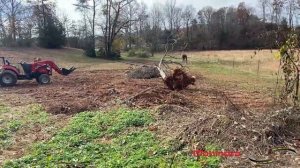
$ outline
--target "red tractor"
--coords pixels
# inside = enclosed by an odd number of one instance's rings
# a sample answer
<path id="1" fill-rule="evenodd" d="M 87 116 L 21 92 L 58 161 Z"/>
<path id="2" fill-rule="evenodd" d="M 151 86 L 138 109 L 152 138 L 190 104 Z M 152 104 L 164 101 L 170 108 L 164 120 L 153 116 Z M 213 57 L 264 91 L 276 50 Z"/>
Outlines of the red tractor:
<path id="1" fill-rule="evenodd" d="M 50 76 L 52 75 L 52 71 L 53 69 L 58 73 L 66 76 L 73 72 L 76 68 L 73 67 L 69 69 L 61 68 L 60 68 L 52 61 L 44 60 L 46 61 L 38 60 L 33 62 L 35 63 L 30 64 L 23 62 L 19 63 L 23 69 L 23 71 L 22 71 L 17 67 L 11 64 L 9 60 L 5 57 L 0 57 L 0 61 L 2 62 L 2 65 L 0 65 L 0 85 L 3 86 L 14 86 L 17 82 L 17 80 L 29 80 L 36 79 L 36 81 L 40 84 L 49 84 L 50 82 Z"/>

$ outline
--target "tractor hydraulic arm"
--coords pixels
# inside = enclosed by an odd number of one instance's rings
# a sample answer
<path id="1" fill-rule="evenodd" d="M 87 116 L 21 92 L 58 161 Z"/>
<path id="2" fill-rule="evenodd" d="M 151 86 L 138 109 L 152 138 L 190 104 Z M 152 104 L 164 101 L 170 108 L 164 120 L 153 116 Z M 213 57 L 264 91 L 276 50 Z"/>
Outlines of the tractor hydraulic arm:
<path id="1" fill-rule="evenodd" d="M 61 68 L 60 68 L 52 61 L 47 60 L 43 61 L 38 61 L 32 64 L 32 72 L 36 72 L 38 68 L 45 66 L 49 66 L 53 69 L 58 73 L 62 75 L 65 75 L 66 76 L 73 72 L 76 68 L 73 67 L 69 69 Z"/>

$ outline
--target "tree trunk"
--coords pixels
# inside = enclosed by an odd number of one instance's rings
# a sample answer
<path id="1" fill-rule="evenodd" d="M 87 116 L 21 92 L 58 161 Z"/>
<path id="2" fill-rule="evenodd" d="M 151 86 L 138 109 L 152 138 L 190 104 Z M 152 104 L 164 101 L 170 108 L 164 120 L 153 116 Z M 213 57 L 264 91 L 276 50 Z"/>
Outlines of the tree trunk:
<path id="1" fill-rule="evenodd" d="M 46 20 L 45 9 L 44 0 L 42 0 L 42 6 L 43 20 L 43 30 L 46 26 Z"/>
<path id="2" fill-rule="evenodd" d="M 130 14 L 129 20 L 130 18 L 129 27 L 129 49 L 132 49 L 131 35 L 132 33 L 132 21 L 131 23 L 132 17 L 132 6 L 130 3 L 129 10 L 130 10 L 129 13 L 130 11 L 129 16 Z"/>
<path id="3" fill-rule="evenodd" d="M 186 24 L 186 31 L 187 41 L 190 41 L 189 36 L 189 21 L 187 21 Z"/>
<path id="4" fill-rule="evenodd" d="M 92 28 L 92 43 L 94 50 L 95 48 L 95 24 L 96 10 L 96 0 L 93 0 L 93 13 Z"/>
<path id="5" fill-rule="evenodd" d="M 266 20 L 266 5 L 264 4 L 262 5 L 263 11 L 263 21 L 265 24 Z"/>
<path id="6" fill-rule="evenodd" d="M 110 41 L 106 43 L 106 56 L 107 58 L 111 58 L 112 54 L 112 42 Z"/>

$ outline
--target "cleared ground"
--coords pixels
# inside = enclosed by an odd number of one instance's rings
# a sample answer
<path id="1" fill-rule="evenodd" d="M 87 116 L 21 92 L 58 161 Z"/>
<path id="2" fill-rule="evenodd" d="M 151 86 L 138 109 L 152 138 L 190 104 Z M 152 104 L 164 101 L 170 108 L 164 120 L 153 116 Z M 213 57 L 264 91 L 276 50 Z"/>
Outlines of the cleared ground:
<path id="1" fill-rule="evenodd" d="M 179 149 L 187 152 L 185 156 L 190 156 L 193 149 L 205 147 L 211 143 L 219 147 L 230 151 L 235 150 L 243 152 L 243 157 L 229 162 L 245 165 L 250 164 L 248 156 L 260 153 L 254 145 L 262 145 L 261 150 L 267 149 L 273 143 L 265 144 L 262 139 L 256 142 L 252 140 L 260 130 L 262 126 L 268 127 L 270 123 L 262 122 L 261 118 L 268 116 L 281 107 L 274 106 L 272 97 L 274 92 L 278 63 L 269 51 L 261 51 L 254 56 L 254 51 L 231 51 L 191 52 L 187 53 L 190 59 L 190 73 L 197 77 L 197 84 L 186 90 L 175 92 L 168 90 L 160 79 L 142 80 L 127 79 L 126 74 L 133 66 L 128 62 L 152 64 L 158 61 L 161 54 L 157 54 L 154 58 L 147 59 L 125 58 L 125 60 L 115 62 L 98 59 L 84 58 L 81 51 L 72 49 L 47 50 L 35 49 L 1 50 L 0 55 L 14 56 L 16 60 L 24 60 L 30 62 L 34 57 L 48 58 L 53 60 L 62 66 L 74 66 L 79 68 L 72 75 L 65 77 L 54 75 L 52 79 L 52 85 L 40 86 L 33 81 L 22 81 L 14 88 L 0 88 L 0 99 L 4 107 L 10 110 L 2 110 L 1 115 L 2 119 L 0 123 L 2 128 L 11 124 L 6 121 L 23 121 L 22 112 L 26 115 L 31 114 L 32 108 L 27 106 L 34 104 L 39 107 L 35 114 L 44 116 L 47 121 L 36 123 L 34 119 L 24 120 L 18 127 L 17 131 L 7 131 L 2 134 L 11 134 L 7 140 L 6 146 L 1 149 L 0 156 L 0 162 L 5 160 L 19 158 L 31 152 L 26 150 L 37 142 L 48 142 L 52 136 L 72 119 L 75 114 L 86 111 L 109 111 L 120 107 L 146 109 L 150 111 L 155 120 L 149 125 L 145 125 L 144 129 L 148 130 L 164 142 L 171 140 L 178 140 L 173 146 L 185 146 L 185 149 Z M 279 162 L 272 165 L 290 165 L 291 167 L 299 165 L 296 155 L 281 155 L 288 160 L 283 161 L 278 157 Z M 169 105 L 165 111 L 157 110 L 161 104 Z M 203 160 L 202 166 L 211 163 L 211 160 Z M 197 145 L 190 142 L 192 137 L 197 140 Z M 180 53 L 174 53 L 180 62 Z M 178 105 L 185 108 L 181 110 L 177 110 Z M 199 137 L 199 130 L 204 135 Z M 233 143 L 231 139 L 238 139 Z M 205 144 L 198 144 L 201 140 Z M 138 130 L 143 128 L 133 128 Z"/>

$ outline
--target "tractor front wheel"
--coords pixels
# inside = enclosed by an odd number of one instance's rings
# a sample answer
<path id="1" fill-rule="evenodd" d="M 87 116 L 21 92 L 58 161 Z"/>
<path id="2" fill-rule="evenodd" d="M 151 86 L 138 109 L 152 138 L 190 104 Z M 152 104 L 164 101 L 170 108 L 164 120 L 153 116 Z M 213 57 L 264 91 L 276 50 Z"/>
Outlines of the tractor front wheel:
<path id="1" fill-rule="evenodd" d="M 42 85 L 49 84 L 51 80 L 49 75 L 45 74 L 41 74 L 37 79 L 37 82 Z"/>
<path id="2" fill-rule="evenodd" d="M 14 86 L 17 82 L 17 75 L 12 71 L 8 70 L 4 70 L 1 74 L 0 72 L 0 85 L 3 86 Z"/>

